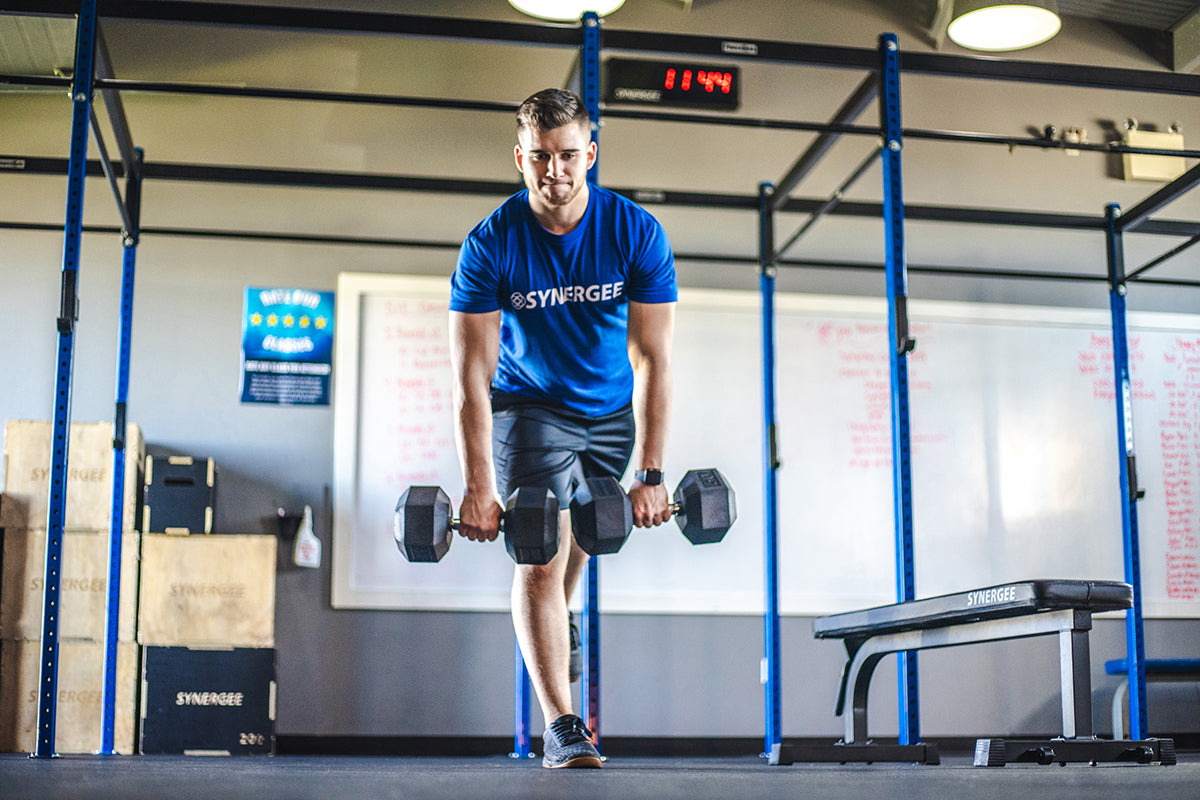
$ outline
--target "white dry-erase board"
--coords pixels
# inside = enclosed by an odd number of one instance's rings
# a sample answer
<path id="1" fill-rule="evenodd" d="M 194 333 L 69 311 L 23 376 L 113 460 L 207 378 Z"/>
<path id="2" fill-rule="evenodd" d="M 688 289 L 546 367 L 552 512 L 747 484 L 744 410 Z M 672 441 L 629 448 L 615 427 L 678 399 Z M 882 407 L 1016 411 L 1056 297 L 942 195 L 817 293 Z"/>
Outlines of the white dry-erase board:
<path id="1" fill-rule="evenodd" d="M 1123 567 L 1110 329 L 1108 311 L 912 301 L 909 308 L 918 348 L 909 358 L 915 558 L 919 597 L 1029 578 L 1123 579 Z M 397 496 L 410 484 L 441 484 L 457 504 L 463 487 L 454 444 L 447 325 L 448 279 L 346 274 L 339 279 L 335 405 L 335 526 L 333 538 L 334 607 L 507 610 L 512 565 L 501 543 L 479 544 L 457 538 L 442 563 L 406 564 L 393 542 L 392 519 Z M 884 301 L 784 294 L 777 298 L 780 596 L 785 614 L 818 614 L 893 602 L 895 578 L 886 309 Z M 738 491 L 738 520 L 722 544 L 691 547 L 672 523 L 653 531 L 636 530 L 622 551 L 601 562 L 601 607 L 613 612 L 757 614 L 763 610 L 763 430 L 759 297 L 747 292 L 684 290 L 680 295 L 675 342 L 673 415 L 666 469 L 671 489 L 688 467 L 718 466 Z M 1148 615 L 1200 617 L 1200 315 L 1135 314 L 1130 317 L 1136 452 L 1145 499 L 1138 506 L 1144 604 Z"/>

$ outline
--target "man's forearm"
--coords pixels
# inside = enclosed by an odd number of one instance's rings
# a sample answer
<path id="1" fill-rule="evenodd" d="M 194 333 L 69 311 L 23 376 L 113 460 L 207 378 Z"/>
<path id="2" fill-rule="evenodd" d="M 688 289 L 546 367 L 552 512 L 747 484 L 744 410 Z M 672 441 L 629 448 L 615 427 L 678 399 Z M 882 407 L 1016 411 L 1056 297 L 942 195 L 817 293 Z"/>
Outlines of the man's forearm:
<path id="1" fill-rule="evenodd" d="M 453 398 L 458 452 L 468 493 L 494 493 L 495 486 L 491 439 L 492 422 L 490 404 L 490 384 L 497 364 L 499 316 L 497 312 L 485 315 L 451 314 L 451 352 L 455 378 Z"/>
<path id="2" fill-rule="evenodd" d="M 635 378 L 634 412 L 636 424 L 636 434 L 633 461 L 635 469 L 652 468 L 663 468 L 669 425 L 672 385 L 670 370 L 652 363 L 645 363 Z"/>
<path id="3" fill-rule="evenodd" d="M 495 484 L 491 447 L 491 428 L 492 422 L 487 388 L 482 389 L 472 386 L 461 386 L 455 396 L 457 445 L 467 492 L 492 492 Z"/>

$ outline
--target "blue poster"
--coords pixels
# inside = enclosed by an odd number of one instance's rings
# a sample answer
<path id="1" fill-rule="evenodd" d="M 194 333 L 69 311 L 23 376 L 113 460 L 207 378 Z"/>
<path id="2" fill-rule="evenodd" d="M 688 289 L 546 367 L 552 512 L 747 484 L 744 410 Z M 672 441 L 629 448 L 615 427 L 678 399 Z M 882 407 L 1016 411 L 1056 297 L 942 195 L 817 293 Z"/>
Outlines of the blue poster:
<path id="1" fill-rule="evenodd" d="M 246 287 L 244 309 L 241 382 L 241 402 L 246 403 L 263 403 L 283 405 L 329 405 L 334 326 L 334 292 L 321 292 L 290 288 L 266 288 Z"/>

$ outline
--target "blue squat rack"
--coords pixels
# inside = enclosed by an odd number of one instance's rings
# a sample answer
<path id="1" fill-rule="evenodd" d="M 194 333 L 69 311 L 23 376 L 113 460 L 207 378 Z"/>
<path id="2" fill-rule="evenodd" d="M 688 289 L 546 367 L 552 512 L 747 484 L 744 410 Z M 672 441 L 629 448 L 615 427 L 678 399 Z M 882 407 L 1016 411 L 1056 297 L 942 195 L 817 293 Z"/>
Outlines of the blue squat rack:
<path id="1" fill-rule="evenodd" d="M 1124 215 L 1113 205 L 1098 219 L 1033 212 L 904 204 L 901 157 L 905 138 L 1059 149 L 1065 143 L 1043 138 L 901 128 L 901 56 L 895 35 L 884 34 L 875 49 L 611 30 L 604 37 L 610 47 L 623 50 L 866 70 L 865 78 L 829 122 L 737 118 L 600 107 L 601 21 L 591 13 L 575 28 L 407 15 L 340 13 L 153 1 L 105 9 L 105 17 L 220 23 L 260 27 L 407 35 L 580 48 L 575 79 L 599 131 L 600 117 L 708 125 L 729 125 L 817 133 L 811 145 L 778 184 L 762 183 L 755 196 L 613 188 L 642 203 L 758 211 L 760 252 L 753 258 L 676 253 L 680 261 L 758 264 L 762 305 L 764 524 L 764 746 L 767 753 L 782 740 L 780 625 L 778 594 L 778 460 L 775 400 L 774 293 L 778 266 L 885 272 L 889 315 L 897 600 L 915 599 L 906 355 L 913 349 L 907 317 L 907 272 L 935 275 L 1087 281 L 1092 276 L 907 265 L 904 247 L 905 214 L 925 220 L 1104 230 L 1106 234 L 1117 396 L 1126 580 L 1134 586 L 1135 603 L 1125 617 L 1132 739 L 1146 737 L 1145 668 L 1136 508 L 1138 498 L 1124 302 L 1130 282 L 1198 284 L 1145 278 L 1148 270 L 1200 241 L 1200 225 L 1150 219 L 1152 214 L 1200 183 L 1200 166 L 1163 187 Z M 97 24 L 97 0 L 9 0 L 5 11 L 77 16 L 75 68 L 72 79 L 0 75 L 0 84 L 70 86 L 73 106 L 69 160 L 22 158 L 27 173 L 66 174 L 67 193 L 53 419 L 37 746 L 33 756 L 53 757 L 58 655 L 57 632 L 79 263 L 89 126 L 94 131 L 101 164 L 120 210 L 124 253 L 114 429 L 114 471 L 105 668 L 103 753 L 112 753 L 125 432 L 136 249 L 142 232 L 195 236 L 240 236 L 241 232 L 141 228 L 139 218 L 143 178 L 430 191 L 508 196 L 511 182 L 148 163 L 133 144 L 118 92 L 175 92 L 513 113 L 516 104 L 347 93 L 115 81 Z M 1200 94 L 1200 76 L 906 52 L 902 59 L 905 72 L 1188 95 Z M 785 258 L 786 251 L 826 213 L 884 218 L 885 262 L 881 265 Z M 829 199 L 811 201 L 789 195 L 842 135 L 874 137 L 882 141 Z M 591 559 L 586 577 L 583 624 L 585 718 L 600 742 L 598 563 Z M 1122 236 L 1134 231 L 1191 237 L 1189 241 L 1131 273 L 1124 270 Z M 916 653 L 907 653 L 898 662 L 901 745 L 920 741 Z M 516 654 L 514 756 L 530 756 L 529 681 L 518 647 Z M 843 195 L 879 159 L 883 164 L 884 203 L 850 202 Z M 394 247 L 443 246 L 425 241 L 263 234 L 256 238 Z M 1171 151 L 1106 144 L 1072 143 L 1071 150 L 1197 158 L 1200 151 Z M 121 158 L 119 166 L 110 161 L 92 105 L 95 90 L 103 97 Z M 775 212 L 808 213 L 810 218 L 781 248 L 775 248 Z M 858 115 L 878 99 L 880 125 L 855 125 Z M 41 227 L 14 222 L 4 227 Z"/>

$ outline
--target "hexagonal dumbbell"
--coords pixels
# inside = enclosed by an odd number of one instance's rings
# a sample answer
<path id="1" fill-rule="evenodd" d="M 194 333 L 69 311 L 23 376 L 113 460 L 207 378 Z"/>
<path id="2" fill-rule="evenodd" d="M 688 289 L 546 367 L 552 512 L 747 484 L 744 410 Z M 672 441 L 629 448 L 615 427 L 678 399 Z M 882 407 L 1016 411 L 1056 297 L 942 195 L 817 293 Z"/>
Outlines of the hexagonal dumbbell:
<path id="1" fill-rule="evenodd" d="M 576 492 L 571 504 L 572 531 L 581 548 L 590 555 L 602 555 L 618 552 L 632 532 L 632 507 L 628 496 L 613 477 L 590 478 Z M 716 468 L 688 471 L 673 494 L 674 503 L 670 507 L 685 537 L 694 545 L 720 542 L 736 519 L 735 493 Z"/>
<path id="2" fill-rule="evenodd" d="M 735 492 L 716 468 L 687 471 L 674 493 L 672 511 L 685 537 L 694 545 L 720 542 L 736 520 Z"/>
<path id="3" fill-rule="evenodd" d="M 403 492 L 396 505 L 394 521 L 394 536 L 399 549 L 407 561 L 425 563 L 440 561 L 448 550 L 460 520 L 453 517 L 450 499 L 439 486 L 412 486 Z M 501 521 L 506 550 L 516 563 L 541 565 L 549 562 L 558 551 L 559 501 L 549 489 L 518 488 L 508 499 Z"/>

